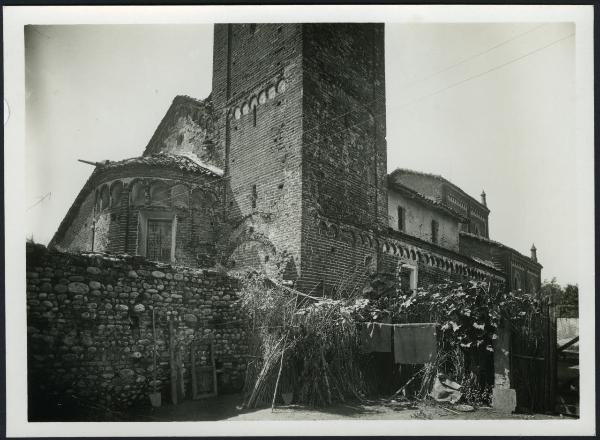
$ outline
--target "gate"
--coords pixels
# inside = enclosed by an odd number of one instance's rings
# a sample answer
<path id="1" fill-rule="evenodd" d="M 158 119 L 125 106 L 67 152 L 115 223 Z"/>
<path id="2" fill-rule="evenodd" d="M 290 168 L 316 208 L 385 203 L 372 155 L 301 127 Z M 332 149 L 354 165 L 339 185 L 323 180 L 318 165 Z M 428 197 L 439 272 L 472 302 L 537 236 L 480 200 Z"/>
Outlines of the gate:
<path id="1" fill-rule="evenodd" d="M 557 360 L 556 339 L 556 323 L 554 306 L 550 304 L 543 304 L 540 312 L 532 317 L 530 324 L 527 328 L 513 328 L 511 332 L 510 366 L 511 376 L 511 386 L 516 390 L 517 404 L 517 411 L 531 413 L 546 413 L 555 411 L 556 387 L 556 365 Z"/>

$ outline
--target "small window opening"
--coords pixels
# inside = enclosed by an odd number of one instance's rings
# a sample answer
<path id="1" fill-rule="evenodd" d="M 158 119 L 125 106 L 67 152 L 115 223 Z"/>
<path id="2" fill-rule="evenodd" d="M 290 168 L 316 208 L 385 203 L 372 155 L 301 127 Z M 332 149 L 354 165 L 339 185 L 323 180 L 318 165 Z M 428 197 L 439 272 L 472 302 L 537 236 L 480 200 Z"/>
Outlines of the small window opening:
<path id="1" fill-rule="evenodd" d="M 257 189 L 256 185 L 252 185 L 252 189 L 251 204 L 252 208 L 255 209 L 257 205 Z"/>
<path id="2" fill-rule="evenodd" d="M 253 126 L 256 127 L 257 123 L 257 106 L 253 107 Z"/>
<path id="3" fill-rule="evenodd" d="M 280 183 L 278 186 L 279 189 L 283 189 L 284 185 L 283 183 Z"/>
<path id="4" fill-rule="evenodd" d="M 397 213 L 398 221 L 397 226 L 399 231 L 404 231 L 405 229 L 405 211 L 403 207 L 398 206 L 397 209 Z"/>
<path id="5" fill-rule="evenodd" d="M 439 239 L 439 225 L 437 221 L 432 219 L 431 224 L 431 236 L 432 242 L 437 244 Z"/>
<path id="6" fill-rule="evenodd" d="M 269 262 L 269 257 L 267 254 L 264 258 L 264 262 L 266 263 Z"/>
<path id="7" fill-rule="evenodd" d="M 257 25 L 255 24 L 250 24 L 250 31 L 251 33 L 255 33 L 257 29 Z"/>
<path id="8" fill-rule="evenodd" d="M 330 251 L 331 253 L 335 253 L 336 249 L 335 247 L 331 247 Z"/>

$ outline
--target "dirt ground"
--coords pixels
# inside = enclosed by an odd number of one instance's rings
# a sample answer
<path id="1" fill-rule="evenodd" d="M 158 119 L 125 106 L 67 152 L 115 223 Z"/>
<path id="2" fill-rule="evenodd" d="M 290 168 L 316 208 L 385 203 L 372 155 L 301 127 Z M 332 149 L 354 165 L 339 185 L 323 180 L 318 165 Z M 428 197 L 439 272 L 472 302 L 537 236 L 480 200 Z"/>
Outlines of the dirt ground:
<path id="1" fill-rule="evenodd" d="M 376 400 L 363 403 L 354 403 L 338 404 L 331 407 L 315 409 L 297 405 L 277 406 L 274 411 L 268 408 L 246 410 L 241 407 L 242 399 L 241 395 L 229 395 L 198 401 L 185 401 L 174 406 L 169 402 L 158 408 L 147 407 L 129 414 L 126 418 L 130 421 L 216 421 L 220 420 L 249 421 L 288 420 L 328 420 L 351 419 L 408 420 L 413 419 L 430 420 L 473 419 L 477 420 L 496 419 L 519 419 L 523 420 L 556 419 L 561 417 L 538 414 L 533 415 L 523 414 L 501 414 L 490 408 L 479 408 L 471 412 L 457 412 L 456 407 L 439 405 L 434 403 L 424 403 L 392 402 L 388 400 Z"/>

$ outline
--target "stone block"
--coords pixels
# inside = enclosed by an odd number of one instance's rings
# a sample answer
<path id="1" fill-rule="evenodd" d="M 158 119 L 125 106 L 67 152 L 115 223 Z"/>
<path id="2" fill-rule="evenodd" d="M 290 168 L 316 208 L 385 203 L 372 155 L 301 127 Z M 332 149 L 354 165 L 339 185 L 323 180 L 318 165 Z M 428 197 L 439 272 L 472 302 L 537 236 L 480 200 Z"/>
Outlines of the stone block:
<path id="1" fill-rule="evenodd" d="M 84 294 L 88 292 L 89 291 L 89 287 L 85 284 L 81 282 L 70 282 L 68 286 L 68 291 L 71 293 L 80 294 Z"/>
<path id="2" fill-rule="evenodd" d="M 494 387 L 492 395 L 492 407 L 500 413 L 505 414 L 511 414 L 516 408 L 516 393 L 515 389 L 510 388 L 506 388 Z"/>

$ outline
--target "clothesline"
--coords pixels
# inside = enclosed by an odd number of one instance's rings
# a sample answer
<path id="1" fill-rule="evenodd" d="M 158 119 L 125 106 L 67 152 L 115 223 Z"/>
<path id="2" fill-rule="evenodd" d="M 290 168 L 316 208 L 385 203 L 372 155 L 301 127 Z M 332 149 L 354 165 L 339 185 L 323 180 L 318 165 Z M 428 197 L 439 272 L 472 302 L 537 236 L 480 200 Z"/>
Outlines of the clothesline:
<path id="1" fill-rule="evenodd" d="M 361 322 L 364 324 L 376 324 L 386 326 L 424 326 L 424 325 L 428 326 L 435 325 L 439 325 L 439 323 L 409 323 L 386 323 L 380 322 L 371 321 L 367 322 Z"/>

